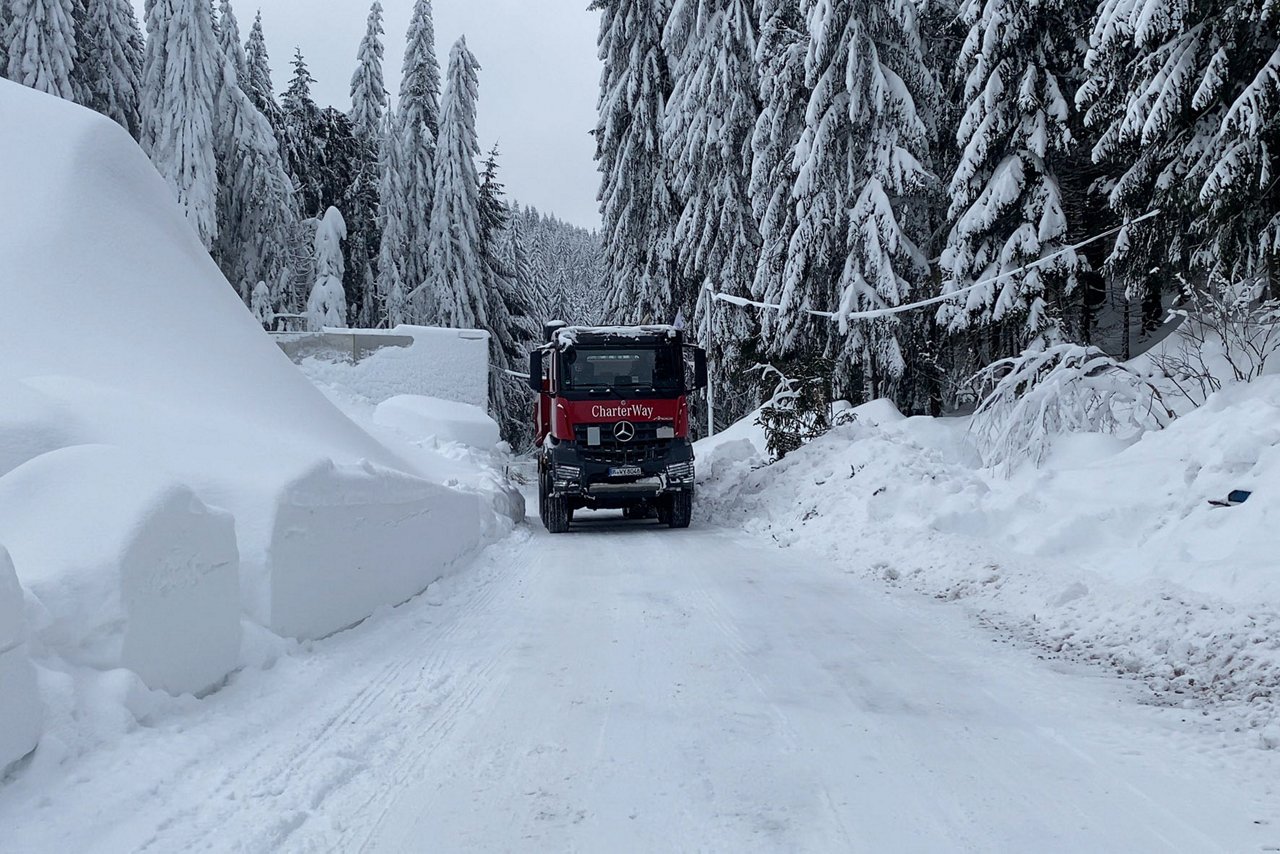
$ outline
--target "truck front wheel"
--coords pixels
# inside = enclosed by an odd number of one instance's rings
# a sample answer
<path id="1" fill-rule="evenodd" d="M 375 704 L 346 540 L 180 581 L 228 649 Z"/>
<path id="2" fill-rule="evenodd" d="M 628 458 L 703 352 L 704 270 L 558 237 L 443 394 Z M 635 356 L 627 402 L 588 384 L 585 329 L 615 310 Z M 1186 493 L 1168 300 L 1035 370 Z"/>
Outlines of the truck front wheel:
<path id="1" fill-rule="evenodd" d="M 673 529 L 684 529 L 690 526 L 692 513 L 693 499 L 692 489 L 672 494 L 668 500 L 669 504 L 664 514 L 666 523 Z"/>
<path id="2" fill-rule="evenodd" d="M 549 497 L 546 506 L 546 529 L 553 534 L 569 532 L 572 514 L 566 498 Z"/>

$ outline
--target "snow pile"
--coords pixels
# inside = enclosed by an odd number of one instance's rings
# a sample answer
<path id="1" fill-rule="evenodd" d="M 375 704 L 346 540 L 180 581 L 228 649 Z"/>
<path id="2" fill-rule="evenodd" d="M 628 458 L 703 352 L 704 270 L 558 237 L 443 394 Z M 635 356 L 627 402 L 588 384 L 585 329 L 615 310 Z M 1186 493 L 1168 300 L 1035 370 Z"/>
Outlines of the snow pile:
<path id="1" fill-rule="evenodd" d="M 481 499 L 475 495 L 459 495 L 410 475 L 390 476 L 368 465 L 339 467 L 328 463 L 290 485 L 276 511 L 271 557 L 275 566 L 268 624 L 284 635 L 306 638 L 320 637 L 362 620 L 380 606 L 405 602 L 477 551 L 481 544 Z"/>
<path id="2" fill-rule="evenodd" d="M 1168 702 L 1197 703 L 1211 698 L 1236 711 L 1243 724 L 1264 730 L 1280 720 L 1280 571 L 1271 534 L 1280 524 L 1280 376 L 1228 389 L 1168 428 L 1127 442 L 1112 436 L 1080 434 L 1057 437 L 1041 469 L 1026 465 L 1008 480 L 983 467 L 969 436 L 969 419 L 904 418 L 882 400 L 854 410 L 856 418 L 771 466 L 764 463 L 762 430 L 747 422 L 736 426 L 739 436 L 698 444 L 701 510 L 720 523 L 738 524 L 785 545 L 817 547 L 855 570 L 946 598 L 966 600 L 987 619 L 1024 633 L 1055 652 L 1101 661 L 1123 672 L 1141 676 Z M 1238 489 L 1253 491 L 1246 504 L 1218 508 L 1208 503 Z"/>
<path id="3" fill-rule="evenodd" d="M 375 409 L 373 417 L 376 424 L 397 430 L 421 440 L 434 439 L 446 442 L 454 442 L 483 450 L 491 449 L 500 442 L 499 426 L 482 408 L 468 404 L 415 395 L 400 395 L 381 402 Z"/>
<path id="4" fill-rule="evenodd" d="M 421 478 L 419 469 L 345 417 L 296 368 L 259 326 L 218 271 L 146 157 L 116 123 L 75 105 L 0 80 L 0 197 L 24 202 L 0 206 L 0 255 L 5 263 L 0 331 L 0 389 L 13 404 L 0 419 L 0 472 L 44 498 L 45 517 L 32 510 L 26 519 L 66 543 L 13 543 L 20 579 L 49 598 L 50 626 L 36 627 L 40 637 L 62 639 L 39 653 L 108 667 L 118 653 L 154 683 L 182 689 L 208 683 L 212 673 L 198 660 L 181 680 L 166 667 L 167 649 L 133 649 L 131 643 L 179 649 L 190 630 L 208 630 L 185 610 L 173 613 L 168 624 L 138 620 L 133 608 L 155 612 L 161 597 L 179 597 L 181 587 L 202 577 L 201 566 L 239 557 L 242 608 L 272 629 L 313 635 L 339 630 L 380 604 L 394 604 L 460 565 L 460 557 L 501 524 L 477 509 L 477 489 Z M 112 491 L 106 459 L 57 455 L 59 447 L 84 444 L 112 445 L 129 459 L 117 464 L 124 481 Z M 29 565 L 18 548 L 67 551 L 57 566 Z M 105 543 L 92 568 L 85 547 L 101 534 Z M 139 568 L 156 561 L 176 586 Z M 199 532 L 191 554 L 167 550 Z M 10 483 L 6 508 L 16 508 L 22 490 Z M 96 614 L 92 597 L 121 597 Z M 210 619 L 223 620 L 222 599 L 212 598 Z M 77 483 L 83 465 L 98 479 Z M 416 551 L 399 547 L 405 542 L 431 544 Z M 225 546 L 234 517 L 234 550 Z"/>
<path id="5" fill-rule="evenodd" d="M 176 694 L 201 692 L 223 679 L 237 665 L 240 643 L 240 611 L 237 550 L 233 520 L 227 513 L 207 508 L 188 488 L 159 472 L 147 461 L 113 447 L 84 445 L 47 453 L 0 478 L 0 537 L 20 566 L 22 581 L 38 602 L 37 639 L 46 647 L 59 650 L 70 662 L 104 670 L 124 667 L 137 673 L 148 686 Z"/>
<path id="6" fill-rule="evenodd" d="M 402 394 L 437 398 L 487 408 L 489 375 L 489 334 L 483 331 L 450 329 L 401 325 L 387 332 L 375 330 L 326 330 L 321 349 L 302 347 L 297 349 L 301 370 L 318 385 L 342 387 L 376 404 Z M 379 337 L 388 340 L 390 345 L 379 347 Z M 398 346 L 405 339 L 413 342 L 408 346 Z M 365 356 L 365 349 L 374 350 Z"/>
<path id="7" fill-rule="evenodd" d="M 23 757 L 36 747 L 42 724 L 42 710 L 34 671 L 28 659 L 25 641 L 24 600 L 9 553 L 0 546 L 0 778 L 7 766 Z"/>

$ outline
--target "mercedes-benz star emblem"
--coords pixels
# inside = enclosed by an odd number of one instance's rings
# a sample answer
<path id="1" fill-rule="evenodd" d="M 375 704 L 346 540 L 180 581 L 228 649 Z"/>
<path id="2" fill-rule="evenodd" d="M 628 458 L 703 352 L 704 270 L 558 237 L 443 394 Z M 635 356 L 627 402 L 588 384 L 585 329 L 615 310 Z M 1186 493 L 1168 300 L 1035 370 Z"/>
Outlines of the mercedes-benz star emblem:
<path id="1" fill-rule="evenodd" d="M 615 439 L 622 443 L 627 443 L 634 439 L 636 434 L 636 428 L 631 422 L 623 421 L 616 424 L 614 430 Z"/>

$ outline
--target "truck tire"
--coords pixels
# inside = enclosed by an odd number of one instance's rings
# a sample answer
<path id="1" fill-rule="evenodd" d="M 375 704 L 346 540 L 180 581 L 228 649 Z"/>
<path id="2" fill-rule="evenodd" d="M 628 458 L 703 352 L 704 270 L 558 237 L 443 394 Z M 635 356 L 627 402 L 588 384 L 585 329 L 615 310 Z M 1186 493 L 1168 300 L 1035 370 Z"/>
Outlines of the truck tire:
<path id="1" fill-rule="evenodd" d="M 547 476 L 545 472 L 540 472 L 539 479 L 538 507 L 540 519 L 545 527 L 548 523 L 547 509 L 547 505 L 549 497 L 549 486 Z"/>
<path id="2" fill-rule="evenodd" d="M 572 512 L 568 504 L 568 500 L 563 497 L 548 497 L 546 504 L 546 518 L 545 525 L 549 533 L 556 534 L 569 532 L 572 516 Z"/>
<path id="3" fill-rule="evenodd" d="M 667 522 L 670 528 L 677 529 L 684 529 L 689 527 L 691 522 L 693 499 L 692 489 L 675 493 L 671 496 Z"/>

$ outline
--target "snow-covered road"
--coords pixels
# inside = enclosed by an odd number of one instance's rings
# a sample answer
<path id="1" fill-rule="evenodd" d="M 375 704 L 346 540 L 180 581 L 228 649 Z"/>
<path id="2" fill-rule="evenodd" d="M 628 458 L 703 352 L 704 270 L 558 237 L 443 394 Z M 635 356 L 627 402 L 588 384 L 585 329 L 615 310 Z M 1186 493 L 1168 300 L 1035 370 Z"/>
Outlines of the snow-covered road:
<path id="1" fill-rule="evenodd" d="M 600 515 L 567 537 L 524 531 L 489 551 L 477 568 L 350 631 L 281 656 L 269 671 L 247 670 L 220 692 L 185 709 L 165 709 L 112 744 L 56 766 L 38 764 L 0 788 L 0 849 L 7 851 L 396 851 L 545 850 L 1234 852 L 1280 850 L 1280 756 L 1220 745 L 1175 711 L 1142 705 L 1137 687 L 1094 671 L 1055 665 L 972 624 L 959 607 L 887 590 L 808 556 L 721 530 L 669 531 Z"/>

